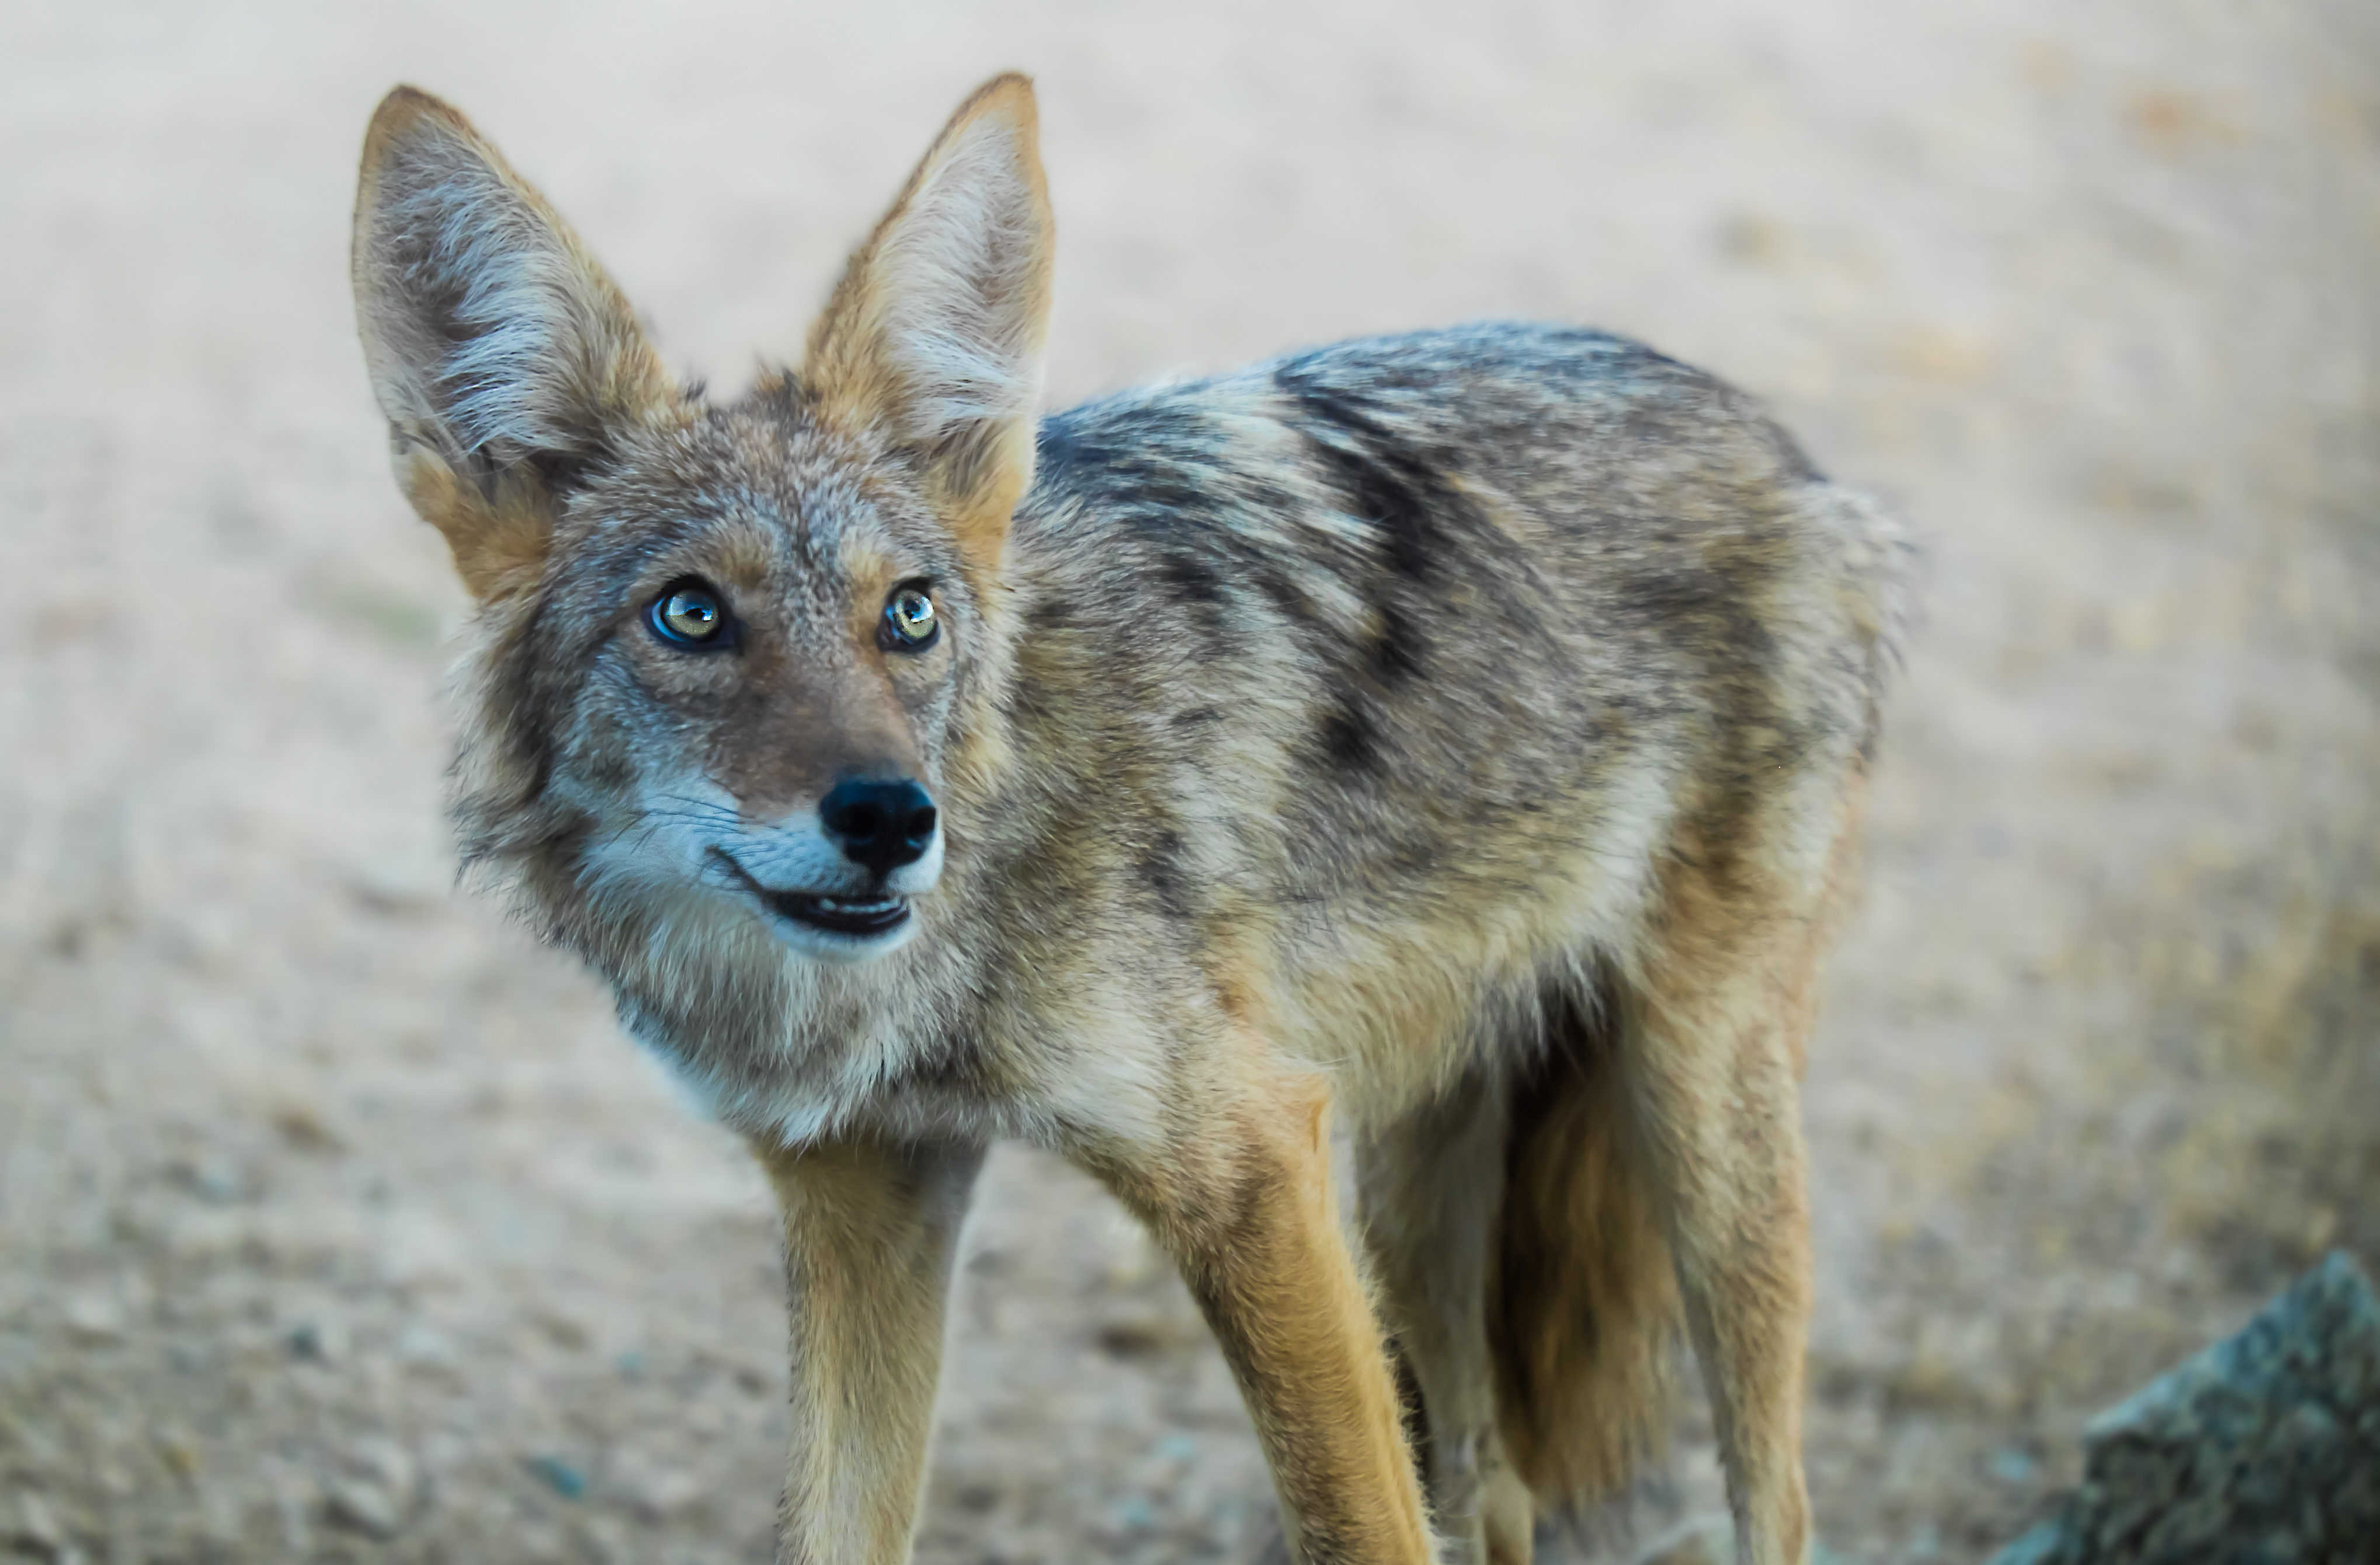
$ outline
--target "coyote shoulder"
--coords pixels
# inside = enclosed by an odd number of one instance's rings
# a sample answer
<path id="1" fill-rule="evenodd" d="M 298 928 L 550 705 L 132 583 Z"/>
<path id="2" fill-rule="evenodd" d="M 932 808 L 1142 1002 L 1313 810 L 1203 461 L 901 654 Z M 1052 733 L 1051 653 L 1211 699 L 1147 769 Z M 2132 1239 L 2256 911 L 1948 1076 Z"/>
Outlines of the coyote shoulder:
<path id="1" fill-rule="evenodd" d="M 1795 1087 L 1822 947 L 1845 893 L 1859 799 L 1906 572 L 1899 532 L 1871 503 L 1827 481 L 1748 397 L 1627 340 L 1552 325 L 1492 324 L 1349 343 L 1038 417 L 1053 237 L 1027 81 L 1003 76 L 962 106 L 834 289 L 799 365 L 721 405 L 666 375 L 619 293 L 541 198 L 449 106 L 402 87 L 382 103 L 365 146 L 353 265 L 361 331 L 401 489 L 446 540 L 473 600 L 454 805 L 466 855 L 613 984 L 623 1021 L 749 1141 L 782 1198 L 792 1317 L 793 1428 L 780 1547 L 804 1565 L 905 1560 L 925 1463 L 955 1238 L 986 1146 L 1011 1136 L 1057 1150 L 1094 1174 L 1169 1248 L 1237 1376 L 1272 1468 L 1293 1553 L 1306 1561 L 1526 1560 L 1536 1520 L 1616 1486 L 1658 1431 L 1670 1341 L 1681 1323 L 1703 1363 L 1746 1565 L 1788 1565 L 1807 1547 L 1798 1425 L 1810 1268 Z M 1353 1135 L 1360 1256 L 1343 1240 L 1330 1171 L 1332 1116 Z"/>

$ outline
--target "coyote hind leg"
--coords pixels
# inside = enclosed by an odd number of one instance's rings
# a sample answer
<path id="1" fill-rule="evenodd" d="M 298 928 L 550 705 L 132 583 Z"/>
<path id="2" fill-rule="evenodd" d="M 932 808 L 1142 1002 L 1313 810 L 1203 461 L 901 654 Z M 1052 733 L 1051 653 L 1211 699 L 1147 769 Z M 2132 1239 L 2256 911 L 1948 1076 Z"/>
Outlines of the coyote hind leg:
<path id="1" fill-rule="evenodd" d="M 1786 985 L 1766 972 L 1756 981 L 1699 987 L 1689 995 L 1635 996 L 1623 1032 L 1632 1101 L 1668 1231 L 1689 1332 L 1707 1385 L 1742 1565 L 1800 1565 L 1808 1548 L 1808 1510 L 1799 1451 L 1804 1347 L 1812 1289 L 1803 1149 L 1798 1117 L 1798 1064 L 1811 1013 L 1806 969 Z"/>
<path id="2" fill-rule="evenodd" d="M 1485 1313 L 1487 1280 L 1504 1179 L 1506 1102 L 1501 1086 L 1478 1074 L 1355 1146 L 1358 1211 L 1390 1330 L 1420 1395 L 1426 1433 L 1417 1450 L 1447 1565 L 1529 1565 L 1534 1507 L 1531 1495 L 1505 1457 L 1499 1428 L 1494 1370 Z"/>

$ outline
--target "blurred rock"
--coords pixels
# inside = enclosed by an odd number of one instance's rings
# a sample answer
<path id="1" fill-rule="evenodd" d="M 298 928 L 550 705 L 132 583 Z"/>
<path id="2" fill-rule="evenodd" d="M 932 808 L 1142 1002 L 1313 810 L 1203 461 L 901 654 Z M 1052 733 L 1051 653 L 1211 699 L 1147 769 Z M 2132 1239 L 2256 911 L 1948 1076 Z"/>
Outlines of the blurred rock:
<path id="1" fill-rule="evenodd" d="M 2021 1486 L 2032 1481 L 2038 1465 L 2030 1454 L 2013 1446 L 1996 1451 L 1989 1460 L 1988 1470 L 1996 1480 L 2012 1486 Z"/>
<path id="2" fill-rule="evenodd" d="M 2343 1565 L 2370 1560 L 2380 1543 L 2380 1304 L 2356 1264 L 2339 1251 L 2301 1278 L 2238 1332 L 2093 1420 L 2084 1432 L 2085 1478 L 2049 1519 L 2001 1552 L 1993 1565 Z"/>
<path id="3" fill-rule="evenodd" d="M 111 1343 L 123 1339 L 126 1329 L 126 1313 L 121 1304 L 112 1296 L 101 1293 L 86 1293 L 71 1297 L 66 1302 L 62 1312 L 68 1329 L 78 1341 L 87 1344 Z"/>
<path id="4" fill-rule="evenodd" d="M 55 1553 L 66 1547 L 66 1536 L 42 1497 L 28 1491 L 19 1497 L 20 1529 L 10 1542 L 21 1541 L 37 1545 Z"/>
<path id="5" fill-rule="evenodd" d="M 693 1473 L 674 1470 L 640 1471 L 620 1481 L 617 1486 L 631 1508 L 645 1521 L 658 1523 L 673 1519 L 704 1496 L 706 1489 L 703 1480 Z"/>
<path id="6" fill-rule="evenodd" d="M 294 1150 L 310 1152 L 337 1152 L 345 1149 L 345 1142 L 328 1124 L 319 1108 L 313 1104 L 292 1100 L 278 1104 L 270 1112 L 268 1120 L 286 1146 Z"/>
<path id="7" fill-rule="evenodd" d="M 394 1346 L 396 1358 L 405 1365 L 419 1366 L 446 1366 L 454 1364 L 457 1357 L 455 1344 L 446 1334 L 427 1322 L 416 1320 L 406 1323 L 398 1331 Z"/>
<path id="8" fill-rule="evenodd" d="M 576 1500 L 584 1497 L 588 1489 L 587 1476 L 573 1464 L 557 1456 L 543 1454 L 529 1458 L 525 1465 L 557 1496 L 569 1500 Z"/>
<path id="9" fill-rule="evenodd" d="M 442 854 L 417 853 L 382 855 L 357 867 L 349 877 L 348 889 L 361 905 L 377 913 L 395 915 L 418 915 L 436 908 L 447 895 L 454 876 Z"/>
<path id="10" fill-rule="evenodd" d="M 357 1441 L 348 1457 L 351 1465 L 395 1498 L 401 1510 L 409 1506 L 420 1486 L 418 1467 L 407 1451 L 396 1442 L 385 1438 L 370 1438 Z"/>
<path id="11" fill-rule="evenodd" d="M 249 1195 L 248 1183 L 239 1169 L 224 1158 L 209 1156 L 178 1161 L 171 1171 L 175 1178 L 192 1195 L 212 1205 L 232 1205 L 246 1199 Z"/>
<path id="12" fill-rule="evenodd" d="M 298 1360 L 326 1365 L 336 1364 L 346 1357 L 350 1344 L 346 1328 L 336 1318 L 302 1321 L 290 1329 L 285 1340 L 289 1355 Z"/>
<path id="13" fill-rule="evenodd" d="M 335 1479 L 326 1485 L 325 1508 L 328 1519 L 334 1524 L 381 1540 L 394 1537 L 401 1528 L 403 1518 L 399 1501 L 378 1484 L 354 1479 Z"/>

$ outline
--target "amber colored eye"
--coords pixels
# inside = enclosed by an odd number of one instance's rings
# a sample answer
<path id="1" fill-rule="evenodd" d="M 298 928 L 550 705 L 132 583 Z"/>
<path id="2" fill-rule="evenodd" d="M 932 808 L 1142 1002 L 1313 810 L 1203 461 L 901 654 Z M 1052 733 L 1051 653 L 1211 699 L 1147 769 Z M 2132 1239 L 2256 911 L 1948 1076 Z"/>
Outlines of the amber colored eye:
<path id="1" fill-rule="evenodd" d="M 715 593 L 697 582 L 673 586 L 653 601 L 647 614 L 651 628 L 662 640 L 677 646 L 697 647 L 716 642 L 726 625 L 725 609 Z"/>
<path id="2" fill-rule="evenodd" d="M 884 613 L 884 644 L 892 650 L 921 651 L 931 646 L 939 636 L 939 623 L 933 603 L 926 592 L 911 587 L 896 591 L 888 602 Z"/>

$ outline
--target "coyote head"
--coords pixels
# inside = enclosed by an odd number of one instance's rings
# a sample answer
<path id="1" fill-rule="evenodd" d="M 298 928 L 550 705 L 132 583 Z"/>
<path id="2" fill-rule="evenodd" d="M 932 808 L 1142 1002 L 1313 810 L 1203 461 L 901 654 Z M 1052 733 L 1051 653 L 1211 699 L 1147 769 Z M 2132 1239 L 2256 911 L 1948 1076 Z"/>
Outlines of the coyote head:
<path id="1" fill-rule="evenodd" d="M 1010 75 L 982 88 L 951 121 L 833 292 L 797 371 L 768 376 L 740 402 L 717 407 L 666 375 L 625 299 L 552 210 L 451 107 L 409 88 L 391 92 L 370 124 L 356 216 L 353 267 L 362 339 L 401 489 L 446 540 L 478 611 L 466 690 L 457 808 L 470 855 L 506 866 L 557 925 L 592 912 L 762 930 L 811 957 L 851 962 L 888 952 L 913 936 L 955 833 L 944 785 L 970 761 L 970 734 L 1005 661 L 999 571 L 1011 513 L 1030 481 L 1052 240 L 1029 83 Z"/>

